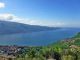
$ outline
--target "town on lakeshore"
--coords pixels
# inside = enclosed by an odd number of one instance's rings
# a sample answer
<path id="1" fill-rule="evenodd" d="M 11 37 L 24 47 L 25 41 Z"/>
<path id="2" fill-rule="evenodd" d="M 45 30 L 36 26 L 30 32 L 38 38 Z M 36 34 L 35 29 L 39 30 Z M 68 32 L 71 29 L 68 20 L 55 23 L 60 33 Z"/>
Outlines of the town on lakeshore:
<path id="1" fill-rule="evenodd" d="M 29 48 L 26 46 L 22 46 L 12 45 L 13 46 L 4 45 L 6 46 L 0 45 L 0 60 L 15 60 L 17 55 L 25 48 Z"/>
<path id="2" fill-rule="evenodd" d="M 4 46 L 0 46 L 0 60 L 79 60 L 80 58 L 80 33 L 77 33 L 74 37 L 65 39 L 66 40 L 62 40 L 52 44 L 45 46 L 19 46 L 15 45 L 9 46 L 8 45 Z"/>

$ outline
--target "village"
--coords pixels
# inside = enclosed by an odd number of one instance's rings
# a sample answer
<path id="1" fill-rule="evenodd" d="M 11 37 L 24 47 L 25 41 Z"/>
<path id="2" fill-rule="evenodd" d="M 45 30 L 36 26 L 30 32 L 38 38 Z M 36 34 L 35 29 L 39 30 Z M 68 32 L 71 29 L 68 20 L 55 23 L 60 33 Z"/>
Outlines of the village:
<path id="1" fill-rule="evenodd" d="M 0 60 L 16 60 L 16 57 L 20 51 L 21 51 L 26 47 L 22 46 L 18 46 L 15 45 L 11 46 L 0 46 Z"/>

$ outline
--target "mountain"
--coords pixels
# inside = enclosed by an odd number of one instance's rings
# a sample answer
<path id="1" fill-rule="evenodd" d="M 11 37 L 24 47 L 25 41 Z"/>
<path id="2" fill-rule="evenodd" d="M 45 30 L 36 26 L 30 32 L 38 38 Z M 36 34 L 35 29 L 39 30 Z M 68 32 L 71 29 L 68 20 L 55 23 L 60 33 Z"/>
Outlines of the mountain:
<path id="1" fill-rule="evenodd" d="M 6 21 L 0 21 L 0 34 L 10 34 L 21 33 L 25 33 L 36 32 L 41 31 L 54 30 L 59 28 L 53 27 L 42 26 L 32 25 L 31 25 L 19 23 Z"/>

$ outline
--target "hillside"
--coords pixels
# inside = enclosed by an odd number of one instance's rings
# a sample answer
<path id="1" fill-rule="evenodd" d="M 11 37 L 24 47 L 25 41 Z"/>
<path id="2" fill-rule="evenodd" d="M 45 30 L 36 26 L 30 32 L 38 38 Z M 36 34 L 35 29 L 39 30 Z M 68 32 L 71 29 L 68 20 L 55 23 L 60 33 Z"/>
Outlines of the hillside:
<path id="1" fill-rule="evenodd" d="M 80 60 L 80 33 L 77 33 L 74 37 L 60 41 L 53 44 L 47 47 L 51 47 L 49 48 L 55 52 L 57 52 L 57 53 L 59 57 L 56 57 L 61 59 L 55 59 L 58 60 Z"/>
<path id="2" fill-rule="evenodd" d="M 24 57 L 25 59 L 24 60 L 28 59 L 29 60 L 35 60 L 33 59 L 38 60 L 80 60 L 80 33 L 77 34 L 73 37 L 68 39 L 62 40 L 52 44 L 52 45 L 45 46 L 37 47 L 29 47 L 31 48 L 24 50 L 27 51 Z M 22 57 L 18 57 L 18 60 L 21 58 Z M 21 55 L 23 55 L 22 53 Z M 25 52 L 24 51 L 24 53 L 25 53 Z M 20 55 L 20 54 L 19 53 L 19 55 Z"/>
<path id="3" fill-rule="evenodd" d="M 14 33 L 12 34 L 19 33 L 25 33 L 34 32 L 41 31 L 54 30 L 59 28 L 51 27 L 43 26 L 31 25 L 19 23 L 6 21 L 0 21 L 0 34 L 10 34 Z"/>
<path id="4" fill-rule="evenodd" d="M 53 46 L 57 47 L 55 46 L 65 49 L 66 47 L 66 49 L 72 46 L 79 46 L 80 48 L 80 33 L 76 34 L 74 37 L 67 39 L 62 40 L 55 43 L 49 46 L 52 46 L 55 47 Z"/>

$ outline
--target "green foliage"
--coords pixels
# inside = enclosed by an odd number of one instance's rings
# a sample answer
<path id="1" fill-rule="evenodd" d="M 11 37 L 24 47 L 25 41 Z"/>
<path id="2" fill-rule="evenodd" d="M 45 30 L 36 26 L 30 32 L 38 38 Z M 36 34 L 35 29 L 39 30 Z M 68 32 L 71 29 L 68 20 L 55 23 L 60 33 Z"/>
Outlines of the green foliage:
<path id="1" fill-rule="evenodd" d="M 80 32 L 78 33 L 73 37 L 76 38 L 80 38 Z"/>
<path id="2" fill-rule="evenodd" d="M 80 39 L 79 39 L 75 40 L 74 46 L 75 45 L 80 46 Z"/>
<path id="3" fill-rule="evenodd" d="M 44 60 L 51 58 L 58 60 L 76 60 L 80 60 L 80 33 L 77 34 L 77 35 L 69 40 L 65 40 L 57 42 L 48 46 L 36 47 L 31 47 L 27 49 L 27 48 L 21 51 L 20 53 L 22 53 L 19 55 L 23 57 L 19 57 L 18 60 Z M 56 59 L 56 57 L 57 57 L 57 58 Z M 24 58 L 25 59 L 23 59 L 23 58 Z M 58 59 L 58 58 L 59 58 L 60 59 Z"/>

